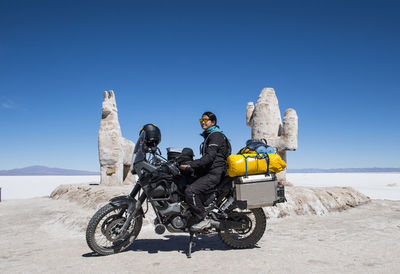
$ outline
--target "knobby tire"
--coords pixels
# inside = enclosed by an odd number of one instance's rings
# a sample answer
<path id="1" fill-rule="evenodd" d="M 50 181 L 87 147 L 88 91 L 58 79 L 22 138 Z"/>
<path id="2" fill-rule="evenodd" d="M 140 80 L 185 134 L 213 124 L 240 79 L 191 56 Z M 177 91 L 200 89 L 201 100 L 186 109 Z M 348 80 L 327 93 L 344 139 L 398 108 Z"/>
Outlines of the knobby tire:
<path id="1" fill-rule="evenodd" d="M 249 248 L 254 246 L 262 237 L 265 231 L 266 227 L 266 217 L 262 208 L 257 208 L 253 209 L 250 209 L 250 213 L 254 215 L 255 225 L 253 222 L 254 230 L 250 234 L 244 237 L 240 238 L 240 233 L 234 230 L 227 230 L 219 232 L 219 236 L 222 242 L 228 246 L 232 248 L 239 249 Z"/>
<path id="2" fill-rule="evenodd" d="M 140 232 L 142 225 L 143 218 L 142 215 L 136 216 L 128 229 L 129 232 L 120 240 L 113 242 L 105 239 L 110 242 L 110 246 L 104 246 L 96 241 L 96 230 L 101 228 L 97 234 L 101 236 L 100 233 L 104 234 L 102 231 L 103 227 L 103 223 L 109 218 L 104 218 L 109 214 L 114 211 L 119 212 L 118 214 L 127 209 L 127 204 L 116 206 L 111 204 L 107 204 L 98 210 L 92 218 L 89 223 L 86 232 L 86 240 L 89 247 L 95 252 L 101 255 L 109 255 L 113 254 L 118 253 L 128 248 L 134 241 L 137 237 Z M 111 215 L 111 217 L 117 215 Z M 133 229 L 131 228 L 133 223 Z"/>

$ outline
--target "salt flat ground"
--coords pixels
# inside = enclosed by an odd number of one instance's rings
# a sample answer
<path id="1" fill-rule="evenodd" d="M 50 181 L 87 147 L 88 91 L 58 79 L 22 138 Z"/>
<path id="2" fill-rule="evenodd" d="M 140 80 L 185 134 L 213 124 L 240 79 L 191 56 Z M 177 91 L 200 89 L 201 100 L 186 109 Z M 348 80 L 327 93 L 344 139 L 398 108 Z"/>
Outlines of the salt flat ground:
<path id="1" fill-rule="evenodd" d="M 400 201 L 374 200 L 369 203 L 346 211 L 332 213 L 322 216 L 296 216 L 269 220 L 266 232 L 256 248 L 237 250 L 226 248 L 217 237 L 205 237 L 197 239 L 191 259 L 187 259 L 184 252 L 187 248 L 188 236 L 184 234 L 172 234 L 156 235 L 150 226 L 144 227 L 135 242 L 127 251 L 111 256 L 95 256 L 87 246 L 84 233 L 68 230 L 57 220 L 67 211 L 81 214 L 76 204 L 60 200 L 52 200 L 48 198 L 35 198 L 20 200 L 10 200 L 0 203 L 0 218 L 2 222 L 0 229 L 0 273 L 400 273 L 400 261 Z"/>
<path id="2" fill-rule="evenodd" d="M 296 186 L 322 187 L 327 186 L 350 186 L 373 199 L 381 199 L 400 200 L 400 173 L 287 173 L 288 180 Z M 19 199 L 47 196 L 58 186 L 62 184 L 75 184 L 92 182 L 97 183 L 101 180 L 99 176 L 0 176 L 0 186 L 2 189 L 2 200 Z"/>
<path id="3" fill-rule="evenodd" d="M 0 185 L 3 191 L 3 200 L 0 204 L 0 273 L 170 273 L 342 273 L 400 273 L 400 244 L 400 201 L 374 200 L 370 203 L 343 212 L 331 213 L 324 216 L 297 216 L 269 220 L 266 232 L 256 248 L 241 250 L 228 249 L 215 237 L 204 237 L 197 239 L 192 259 L 186 259 L 184 252 L 187 247 L 188 236 L 184 234 L 173 234 L 155 235 L 152 226 L 144 227 L 135 243 L 126 251 L 116 255 L 104 257 L 94 255 L 86 244 L 84 233 L 66 228 L 61 221 L 68 211 L 82 217 L 95 212 L 87 212 L 74 203 L 46 198 L 30 198 L 28 197 L 47 196 L 57 185 L 99 181 L 99 176 L 0 176 Z M 301 174 L 288 174 L 288 178 L 294 185 L 319 187 L 326 186 L 350 186 L 373 198 L 399 200 L 400 174 L 392 173 L 365 173 Z"/>
<path id="4" fill-rule="evenodd" d="M 22 199 L 36 197 L 49 196 L 52 191 L 58 186 L 62 184 L 71 184 L 88 183 L 92 182 L 97 183 L 100 181 L 100 176 L 0 176 L 0 186 L 2 190 L 2 200 L 17 199 Z"/>
<path id="5" fill-rule="evenodd" d="M 400 173 L 287 173 L 287 180 L 294 184 L 295 186 L 316 187 L 347 186 L 351 187 L 373 199 L 379 199 L 400 200 Z"/>

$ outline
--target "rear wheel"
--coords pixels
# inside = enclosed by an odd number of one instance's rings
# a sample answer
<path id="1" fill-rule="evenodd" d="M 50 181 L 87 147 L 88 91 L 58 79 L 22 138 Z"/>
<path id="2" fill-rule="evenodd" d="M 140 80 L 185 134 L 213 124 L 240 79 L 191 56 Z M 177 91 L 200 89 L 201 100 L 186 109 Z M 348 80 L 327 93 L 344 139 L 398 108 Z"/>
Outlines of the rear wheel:
<path id="1" fill-rule="evenodd" d="M 108 255 L 117 253 L 122 251 L 129 247 L 137 237 L 142 227 L 142 215 L 138 215 L 134 217 L 125 233 L 119 233 L 127 217 L 127 211 L 128 205 L 124 204 L 119 206 L 115 206 L 111 204 L 107 204 L 96 212 L 90 221 L 87 228 L 86 235 L 86 240 L 89 247 L 95 252 L 101 255 Z"/>
<path id="2" fill-rule="evenodd" d="M 230 229 L 223 231 L 219 232 L 219 236 L 223 243 L 232 248 L 240 249 L 244 248 L 248 248 L 254 246 L 262 237 L 265 231 L 266 227 L 266 217 L 264 213 L 262 208 L 258 208 L 254 209 L 249 209 L 244 211 L 236 209 L 229 214 L 227 218 L 237 222 L 241 222 L 243 225 L 243 229 Z"/>

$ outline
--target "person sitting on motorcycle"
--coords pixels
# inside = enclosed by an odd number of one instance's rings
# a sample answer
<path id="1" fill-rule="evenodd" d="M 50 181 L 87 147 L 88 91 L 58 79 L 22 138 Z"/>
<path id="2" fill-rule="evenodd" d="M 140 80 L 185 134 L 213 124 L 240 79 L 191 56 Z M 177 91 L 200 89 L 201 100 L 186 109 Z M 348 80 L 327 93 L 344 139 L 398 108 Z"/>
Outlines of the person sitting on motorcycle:
<path id="1" fill-rule="evenodd" d="M 190 167 L 194 169 L 197 179 L 191 184 L 186 187 L 185 194 L 186 202 L 191 206 L 191 210 L 198 222 L 190 228 L 194 231 L 202 230 L 211 226 L 210 220 L 206 218 L 207 214 L 203 205 L 201 197 L 207 191 L 214 188 L 219 184 L 225 172 L 226 166 L 226 160 L 232 150 L 229 142 L 222 131 L 217 124 L 217 119 L 215 114 L 211 112 L 204 112 L 200 121 L 201 126 L 204 131 L 201 135 L 204 137 L 204 141 L 200 147 L 202 158 L 180 165 L 180 169 L 184 170 Z"/>

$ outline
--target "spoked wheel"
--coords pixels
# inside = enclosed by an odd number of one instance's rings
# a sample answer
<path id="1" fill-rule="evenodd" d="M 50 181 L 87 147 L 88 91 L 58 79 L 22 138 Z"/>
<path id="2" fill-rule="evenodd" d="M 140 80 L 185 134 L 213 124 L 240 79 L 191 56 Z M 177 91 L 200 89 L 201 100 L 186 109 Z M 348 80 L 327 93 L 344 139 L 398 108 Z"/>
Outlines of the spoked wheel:
<path id="1" fill-rule="evenodd" d="M 261 207 L 254 209 L 250 209 L 242 211 L 237 209 L 231 214 L 233 221 L 239 221 L 242 225 L 242 229 L 230 229 L 223 231 L 219 232 L 219 236 L 223 243 L 232 248 L 240 249 L 243 248 L 248 248 L 253 246 L 260 240 L 263 235 L 266 228 L 266 217 Z"/>
<path id="2" fill-rule="evenodd" d="M 137 237 L 142 227 L 142 215 L 139 215 L 133 218 L 129 227 L 125 233 L 119 233 L 127 217 L 127 204 L 121 205 L 117 207 L 110 204 L 107 204 L 95 213 L 88 225 L 86 233 L 86 240 L 89 247 L 95 252 L 101 255 L 108 255 L 117 253 L 122 251 L 129 247 Z"/>

